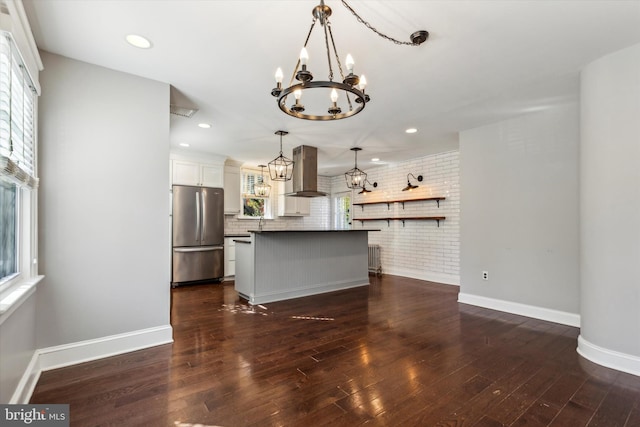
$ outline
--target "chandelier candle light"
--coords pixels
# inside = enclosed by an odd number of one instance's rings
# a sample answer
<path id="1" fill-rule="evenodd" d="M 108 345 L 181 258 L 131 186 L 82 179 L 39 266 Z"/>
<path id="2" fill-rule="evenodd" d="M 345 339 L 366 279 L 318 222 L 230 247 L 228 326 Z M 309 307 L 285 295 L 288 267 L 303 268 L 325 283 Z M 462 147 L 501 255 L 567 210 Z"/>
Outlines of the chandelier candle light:
<path id="1" fill-rule="evenodd" d="M 339 56 L 337 52 L 329 18 L 333 12 L 322 0 L 312 11 L 313 21 L 288 86 L 284 89 L 282 85 L 283 77 L 282 69 L 278 68 L 275 74 L 276 87 L 272 89 L 271 94 L 276 97 L 279 108 L 285 113 L 296 118 L 320 121 L 335 120 L 350 117 L 360 112 L 370 100 L 370 96 L 364 93 L 367 82 L 364 75 L 359 76 L 354 73 L 354 59 L 349 53 L 346 57 L 345 62 L 347 74 L 345 77 Z M 324 42 L 328 66 L 328 81 L 314 81 L 312 72 L 307 68 L 309 59 L 307 47 L 310 38 L 317 21 L 324 29 Z M 414 32 L 410 37 L 411 42 L 401 42 L 381 33 L 360 17 L 346 2 L 342 0 L 342 4 L 364 25 L 382 37 L 395 43 L 416 46 L 424 42 L 428 37 L 428 32 L 423 30 Z M 323 89 L 328 92 L 328 98 L 324 107 L 317 107 L 309 112 L 302 102 L 303 91 L 310 89 Z M 334 72 L 332 62 L 334 56 L 342 82 L 334 81 Z M 293 93 L 295 101 L 292 105 L 287 106 L 287 97 Z M 346 111 L 338 104 L 338 99 L 343 99 L 342 104 Z M 323 97 L 310 97 L 314 102 Z M 300 83 L 294 85 L 294 78 Z M 352 98 L 356 105 L 352 104 Z"/>

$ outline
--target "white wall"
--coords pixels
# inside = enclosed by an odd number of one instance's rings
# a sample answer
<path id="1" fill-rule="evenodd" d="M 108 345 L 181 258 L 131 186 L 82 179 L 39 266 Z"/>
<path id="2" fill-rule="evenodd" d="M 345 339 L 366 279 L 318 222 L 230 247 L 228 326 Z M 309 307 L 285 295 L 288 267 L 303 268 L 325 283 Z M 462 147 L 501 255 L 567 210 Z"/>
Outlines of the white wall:
<path id="1" fill-rule="evenodd" d="M 640 43 L 602 58 L 588 65 L 581 74 L 581 136 L 580 156 L 581 184 L 580 188 L 581 242 L 581 286 L 582 324 L 578 352 L 597 363 L 640 375 Z"/>
<path id="2" fill-rule="evenodd" d="M 19 403 L 13 400 L 19 397 L 13 394 L 21 395 L 17 388 L 30 362 L 37 347 L 35 338 L 36 324 L 36 298 L 32 295 L 9 316 L 5 321 L 0 324 L 0 403 Z"/>
<path id="3" fill-rule="evenodd" d="M 578 167 L 579 113 L 576 105 L 567 105 L 466 131 L 460 133 L 461 203 L 461 287 L 460 301 L 496 308 L 501 307 L 492 303 L 506 302 L 511 305 L 506 310 L 570 324 L 579 323 L 579 264 Z M 485 281 L 481 278 L 482 271 L 489 271 L 489 280 Z"/>
<path id="4" fill-rule="evenodd" d="M 40 149 L 40 272 L 47 276 L 37 291 L 37 344 L 40 349 L 161 327 L 169 330 L 170 288 L 170 230 L 168 181 L 169 177 L 169 85 L 42 52 L 45 67 L 41 75 L 43 91 L 40 101 L 39 139 Z"/>
<path id="5" fill-rule="evenodd" d="M 353 191 L 352 203 L 407 199 L 415 199 L 433 197 L 445 197 L 439 208 L 435 201 L 426 201 L 407 203 L 395 203 L 390 205 L 380 204 L 352 207 L 352 229 L 380 229 L 380 231 L 369 233 L 369 243 L 381 245 L 381 262 L 384 273 L 398 275 L 449 284 L 459 284 L 459 217 L 460 213 L 459 170 L 458 151 L 453 151 L 422 157 L 409 161 L 385 165 L 366 169 L 368 182 L 377 182 L 377 188 L 367 185 L 371 193 L 363 194 Z M 443 216 L 447 218 L 438 225 L 435 221 L 408 220 L 404 224 L 400 221 L 373 221 L 359 222 L 356 218 L 409 217 L 420 216 Z M 401 191 L 407 184 L 407 173 L 423 176 L 423 182 L 418 182 L 412 178 L 412 184 L 419 184 L 418 188 L 411 191 Z M 342 184 L 346 180 L 341 175 Z M 339 191 L 339 185 L 334 189 Z"/>

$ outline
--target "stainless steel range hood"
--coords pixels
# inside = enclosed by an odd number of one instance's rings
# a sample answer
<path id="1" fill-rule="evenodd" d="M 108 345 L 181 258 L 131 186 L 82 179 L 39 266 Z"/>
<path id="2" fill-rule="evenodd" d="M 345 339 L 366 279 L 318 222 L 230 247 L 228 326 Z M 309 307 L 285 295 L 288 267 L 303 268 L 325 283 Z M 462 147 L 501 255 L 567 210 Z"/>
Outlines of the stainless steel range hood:
<path id="1" fill-rule="evenodd" d="M 293 192 L 285 194 L 286 196 L 297 197 L 320 197 L 327 196 L 327 193 L 321 192 L 317 190 L 317 147 L 302 145 L 293 149 L 293 156 L 294 166 L 292 179 L 293 181 Z"/>

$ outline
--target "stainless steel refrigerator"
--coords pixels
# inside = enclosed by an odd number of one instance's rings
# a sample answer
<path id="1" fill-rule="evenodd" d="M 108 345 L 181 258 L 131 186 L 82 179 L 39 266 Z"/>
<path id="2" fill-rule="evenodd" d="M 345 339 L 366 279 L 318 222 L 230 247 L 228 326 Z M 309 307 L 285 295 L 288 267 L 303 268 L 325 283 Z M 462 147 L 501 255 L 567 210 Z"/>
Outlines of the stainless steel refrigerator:
<path id="1" fill-rule="evenodd" d="M 174 185 L 172 189 L 172 237 L 173 241 L 172 264 L 172 287 L 187 282 L 221 279 L 224 277 L 224 198 L 223 188 L 199 187 Z"/>

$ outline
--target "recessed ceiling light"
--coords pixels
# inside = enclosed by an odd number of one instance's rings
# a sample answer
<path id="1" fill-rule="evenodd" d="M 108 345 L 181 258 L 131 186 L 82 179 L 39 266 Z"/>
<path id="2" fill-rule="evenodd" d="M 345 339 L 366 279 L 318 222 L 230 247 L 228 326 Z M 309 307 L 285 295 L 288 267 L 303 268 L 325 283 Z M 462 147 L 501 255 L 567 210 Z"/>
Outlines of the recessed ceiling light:
<path id="1" fill-rule="evenodd" d="M 208 129 L 211 128 L 211 125 L 207 123 L 199 123 L 198 126 L 202 128 Z"/>
<path id="2" fill-rule="evenodd" d="M 381 159 L 377 158 L 372 158 L 371 161 L 376 162 L 377 162 Z"/>
<path id="3" fill-rule="evenodd" d="M 404 131 L 409 134 L 416 133 L 417 131 L 417 129 L 415 128 L 409 128 Z"/>
<path id="4" fill-rule="evenodd" d="M 127 42 L 133 46 L 139 48 L 143 49 L 147 49 L 152 47 L 152 43 L 149 40 L 142 36 L 134 34 L 130 34 L 126 36 L 126 38 Z"/>
<path id="5" fill-rule="evenodd" d="M 186 143 L 180 143 L 179 145 L 183 147 L 190 147 L 190 144 Z"/>

